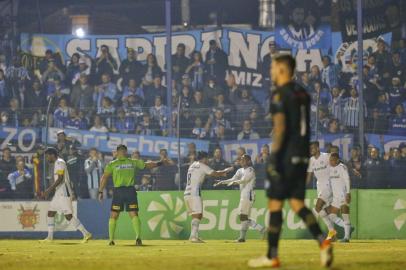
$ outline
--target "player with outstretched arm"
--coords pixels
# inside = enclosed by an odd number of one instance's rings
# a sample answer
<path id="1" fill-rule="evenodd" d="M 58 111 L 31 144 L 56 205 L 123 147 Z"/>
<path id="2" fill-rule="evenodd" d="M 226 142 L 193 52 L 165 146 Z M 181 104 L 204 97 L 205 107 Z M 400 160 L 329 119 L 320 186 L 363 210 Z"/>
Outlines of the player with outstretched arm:
<path id="1" fill-rule="evenodd" d="M 250 227 L 258 231 L 263 235 L 266 231 L 264 227 L 249 218 L 255 199 L 255 190 L 254 192 L 256 178 L 255 171 L 252 165 L 251 157 L 245 153 L 241 158 L 240 163 L 242 168 L 238 169 L 234 176 L 231 178 L 226 180 L 218 181 L 214 186 L 222 185 L 226 185 L 230 186 L 235 185 L 239 185 L 241 194 L 240 197 L 239 208 L 241 225 L 240 234 L 239 238 L 235 241 L 240 243 L 246 241 L 246 234 L 249 228 Z"/>
<path id="2" fill-rule="evenodd" d="M 272 60 L 271 71 L 271 78 L 277 87 L 271 99 L 271 108 L 273 127 L 271 153 L 267 166 L 267 176 L 268 180 L 267 195 L 269 199 L 268 207 L 270 212 L 268 234 L 268 255 L 248 261 L 248 265 L 253 268 L 267 267 L 274 268 L 281 267 L 278 255 L 278 245 L 283 222 L 282 212 L 284 201 L 288 199 L 291 208 L 303 221 L 320 247 L 321 253 L 321 266 L 330 266 L 332 262 L 332 246 L 329 240 L 325 240 L 322 232 L 313 213 L 304 205 L 306 181 L 306 173 L 309 160 L 310 120 L 310 97 L 305 89 L 293 81 L 296 63 L 292 56 L 286 54 L 277 56 Z"/>
<path id="3" fill-rule="evenodd" d="M 42 196 L 45 200 L 51 193 L 55 191 L 54 195 L 50 203 L 48 213 L 48 236 L 44 240 L 40 240 L 40 242 L 44 243 L 53 241 L 53 237 L 55 225 L 55 216 L 58 211 L 65 216 L 66 220 L 82 233 L 83 237 L 82 243 L 86 243 L 92 236 L 92 234 L 88 232 L 78 218 L 74 217 L 72 203 L 76 199 L 72 189 L 66 164 L 64 160 L 58 156 L 58 152 L 56 148 L 51 147 L 46 149 L 45 153 L 47 161 L 51 164 L 54 164 L 53 175 L 54 182 L 43 192 Z"/>
<path id="4" fill-rule="evenodd" d="M 189 167 L 187 174 L 187 183 L 184 194 L 184 199 L 188 213 L 192 216 L 191 227 L 191 232 L 189 240 L 193 243 L 205 243 L 198 236 L 200 222 L 203 216 L 203 209 L 201 193 L 201 187 L 204 181 L 206 176 L 215 177 L 224 177 L 229 172 L 233 170 L 233 166 L 220 171 L 215 171 L 208 166 L 208 153 L 203 151 L 199 151 L 197 155 L 197 161 L 193 162 Z"/>
<path id="5" fill-rule="evenodd" d="M 121 211 L 127 211 L 130 217 L 134 231 L 136 235 L 136 246 L 142 246 L 141 233 L 141 223 L 138 214 L 139 209 L 138 204 L 137 193 L 134 186 L 135 184 L 135 178 L 139 171 L 145 169 L 151 169 L 168 163 L 166 160 L 162 160 L 155 162 L 152 161 L 146 162 L 140 159 L 132 159 L 128 157 L 127 147 L 122 144 L 117 146 L 116 151 L 116 159 L 110 162 L 105 168 L 99 188 L 99 201 L 103 201 L 103 191 L 107 183 L 108 179 L 112 176 L 114 188 L 109 223 L 109 245 L 111 246 L 115 245 L 114 237 L 117 221 Z"/>

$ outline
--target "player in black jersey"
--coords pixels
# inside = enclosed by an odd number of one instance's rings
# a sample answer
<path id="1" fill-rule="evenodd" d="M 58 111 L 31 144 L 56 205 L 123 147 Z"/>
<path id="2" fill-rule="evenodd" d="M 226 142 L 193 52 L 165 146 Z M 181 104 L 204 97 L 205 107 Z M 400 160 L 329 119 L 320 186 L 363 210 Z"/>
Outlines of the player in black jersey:
<path id="1" fill-rule="evenodd" d="M 268 237 L 268 252 L 266 256 L 250 260 L 247 265 L 254 268 L 265 267 L 276 268 L 280 266 L 278 255 L 278 244 L 283 221 L 282 214 L 283 202 L 287 199 L 293 211 L 299 215 L 321 247 L 321 265 L 328 267 L 332 262 L 332 246 L 329 240 L 326 240 L 313 214 L 304 204 L 306 177 L 306 173 L 309 159 L 310 123 L 310 98 L 305 89 L 293 81 L 295 66 L 295 59 L 289 55 L 280 55 L 273 58 L 271 69 L 271 77 L 277 88 L 272 96 L 271 108 L 273 127 L 271 154 L 267 167 L 267 174 L 268 180 L 267 195 L 269 199 L 269 209 L 270 213 Z"/>

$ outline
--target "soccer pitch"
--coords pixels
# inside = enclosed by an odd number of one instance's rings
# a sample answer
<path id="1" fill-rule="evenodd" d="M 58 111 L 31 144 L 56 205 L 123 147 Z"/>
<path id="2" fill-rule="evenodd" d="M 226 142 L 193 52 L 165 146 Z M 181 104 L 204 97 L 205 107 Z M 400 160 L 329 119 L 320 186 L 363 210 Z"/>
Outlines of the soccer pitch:
<path id="1" fill-rule="evenodd" d="M 118 270 L 131 269 L 144 270 L 163 269 L 211 269 L 215 270 L 248 269 L 245 262 L 250 258 L 264 254 L 266 247 L 266 241 L 250 240 L 245 243 L 235 243 L 217 240 L 208 241 L 204 244 L 193 244 L 186 241 L 159 240 L 151 241 L 145 240 L 145 246 L 135 247 L 133 241 L 116 241 L 116 246 L 107 246 L 107 240 L 90 241 L 86 244 L 79 244 L 79 241 L 71 240 L 58 240 L 50 244 L 41 244 L 33 240 L 0 240 L 0 270 L 19 269 L 59 269 L 63 270 L 72 269 L 78 270 L 83 269 L 114 269 Z M 362 269 L 381 269 L 402 270 L 406 269 L 406 240 L 381 241 L 365 240 L 359 240 L 347 244 L 335 243 L 335 261 L 333 269 L 357 270 Z M 315 242 L 310 240 L 283 240 L 281 244 L 280 255 L 282 262 L 282 269 L 319 269 L 319 251 Z"/>

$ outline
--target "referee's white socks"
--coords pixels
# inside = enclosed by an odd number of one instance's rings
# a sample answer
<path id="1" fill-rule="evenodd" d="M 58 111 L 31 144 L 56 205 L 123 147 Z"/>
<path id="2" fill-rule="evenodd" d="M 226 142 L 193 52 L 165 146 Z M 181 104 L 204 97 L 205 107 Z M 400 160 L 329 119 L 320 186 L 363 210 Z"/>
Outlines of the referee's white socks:
<path id="1" fill-rule="evenodd" d="M 53 237 L 55 225 L 55 218 L 53 217 L 47 217 L 48 230 L 48 234 L 47 238 L 50 240 L 53 240 Z"/>
<path id="2" fill-rule="evenodd" d="M 85 236 L 86 235 L 90 233 L 85 229 L 85 228 L 80 221 L 80 220 L 73 216 L 72 217 L 71 221 L 70 219 L 70 224 L 71 224 Z"/>
<path id="3" fill-rule="evenodd" d="M 190 238 L 193 239 L 191 238 L 196 238 L 196 239 L 198 238 L 198 234 L 199 228 L 200 220 L 196 218 L 193 218 L 191 222 L 191 233 Z"/>

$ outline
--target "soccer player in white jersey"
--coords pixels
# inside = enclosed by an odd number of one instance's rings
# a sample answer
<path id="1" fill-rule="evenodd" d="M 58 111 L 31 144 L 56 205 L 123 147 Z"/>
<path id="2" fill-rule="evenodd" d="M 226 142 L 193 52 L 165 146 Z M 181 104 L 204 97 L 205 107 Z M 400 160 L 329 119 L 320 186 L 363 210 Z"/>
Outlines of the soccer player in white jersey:
<path id="1" fill-rule="evenodd" d="M 350 212 L 349 205 L 351 201 L 350 186 L 350 179 L 346 165 L 340 162 L 339 155 L 336 153 L 332 153 L 330 156 L 330 178 L 333 196 L 333 200 L 329 211 L 331 220 L 336 220 L 338 219 L 337 215 L 341 209 L 342 219 L 340 219 L 344 224 L 344 231 L 345 235 L 341 242 L 349 242 L 351 234 Z"/>
<path id="2" fill-rule="evenodd" d="M 77 218 L 73 216 L 73 211 L 72 202 L 75 198 L 72 189 L 66 164 L 63 159 L 58 157 L 58 151 L 54 148 L 48 148 L 45 152 L 46 158 L 49 163 L 54 164 L 53 176 L 54 182 L 43 193 L 43 198 L 45 199 L 49 196 L 51 192 L 55 191 L 54 195 L 50 203 L 48 213 L 48 236 L 40 242 L 51 242 L 53 238 L 55 223 L 54 218 L 57 212 L 63 213 L 67 221 L 83 234 L 83 239 L 82 243 L 86 243 L 93 236 L 85 228 Z"/>
<path id="3" fill-rule="evenodd" d="M 219 181 L 213 186 L 217 186 L 222 184 L 230 186 L 235 185 L 239 185 L 241 193 L 240 198 L 239 208 L 241 225 L 240 235 L 236 242 L 242 243 L 246 241 L 246 234 L 249 227 L 259 231 L 263 236 L 265 232 L 265 228 L 261 225 L 250 219 L 249 219 L 251 210 L 255 199 L 255 192 L 254 190 L 256 178 L 254 169 L 252 165 L 251 157 L 245 153 L 240 160 L 240 164 L 243 168 L 238 169 L 234 176 L 232 178 L 225 180 Z"/>
<path id="4" fill-rule="evenodd" d="M 189 167 L 187 174 L 187 185 L 185 189 L 184 195 L 184 199 L 187 209 L 188 213 L 192 216 L 191 227 L 190 241 L 193 243 L 201 243 L 205 242 L 201 240 L 198 235 L 199 227 L 200 222 L 203 216 L 203 208 L 201 194 L 201 187 L 204 181 L 206 176 L 217 177 L 224 177 L 229 172 L 233 170 L 232 166 L 221 171 L 215 171 L 208 166 L 208 156 L 207 152 L 199 151 L 197 155 L 197 161 L 193 162 Z"/>
<path id="5" fill-rule="evenodd" d="M 334 228 L 334 225 L 327 212 L 326 208 L 330 206 L 332 199 L 332 192 L 330 182 L 330 168 L 329 164 L 330 154 L 320 152 L 319 143 L 318 141 L 314 141 L 310 143 L 310 154 L 311 156 L 307 172 L 307 183 L 309 183 L 314 175 L 317 180 L 317 196 L 318 196 L 315 208 L 314 209 L 314 214 L 322 219 L 326 225 L 329 231 L 327 239 L 333 239 L 337 234 Z"/>

